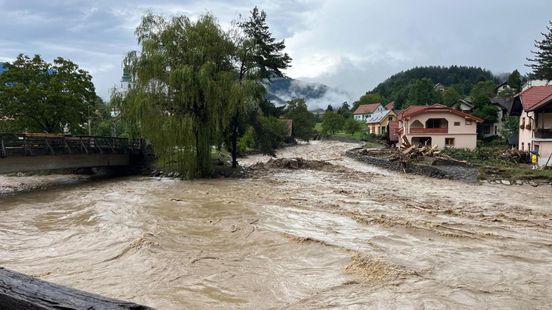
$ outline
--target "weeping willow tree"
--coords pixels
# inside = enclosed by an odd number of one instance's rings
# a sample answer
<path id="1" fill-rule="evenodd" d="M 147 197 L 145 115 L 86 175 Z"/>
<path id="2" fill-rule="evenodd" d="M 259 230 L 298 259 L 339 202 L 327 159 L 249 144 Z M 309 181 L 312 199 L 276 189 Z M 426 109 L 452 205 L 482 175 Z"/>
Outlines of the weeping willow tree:
<path id="1" fill-rule="evenodd" d="M 237 105 L 246 102 L 254 83 L 248 84 L 239 83 L 235 66 L 234 57 L 236 48 L 229 36 L 220 27 L 212 15 L 203 15 L 195 22 L 184 16 L 180 16 L 167 20 L 160 16 L 149 14 L 144 17 L 136 32 L 140 50 L 131 52 L 125 57 L 124 65 L 131 77 L 132 87 L 127 96 L 123 112 L 137 124 L 144 138 L 150 142 L 161 165 L 180 172 L 184 176 L 189 178 L 210 176 L 212 172 L 211 149 L 220 140 L 232 117 L 230 111 L 236 111 Z"/>

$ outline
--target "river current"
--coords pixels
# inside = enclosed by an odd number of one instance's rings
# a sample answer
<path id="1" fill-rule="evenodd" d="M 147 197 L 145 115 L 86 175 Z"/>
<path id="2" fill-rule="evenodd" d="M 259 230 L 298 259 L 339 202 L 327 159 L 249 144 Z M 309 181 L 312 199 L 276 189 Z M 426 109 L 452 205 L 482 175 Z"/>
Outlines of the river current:
<path id="1" fill-rule="evenodd" d="M 448 309 L 453 308 L 550 309 L 552 303 L 552 187 L 508 186 L 485 184 L 469 184 L 390 172 L 344 158 L 344 152 L 356 145 L 327 141 L 287 148 L 278 153 L 279 157 L 296 157 L 329 161 L 335 165 L 327 169 L 307 170 L 270 169 L 247 179 L 222 179 L 185 181 L 163 178 L 135 177 L 104 180 L 89 180 L 83 177 L 47 176 L 28 177 L 0 176 L 0 242 L 0 266 L 56 283 L 161 309 L 208 308 L 265 309 L 269 308 L 316 309 L 326 307 L 349 308 L 382 308 Z M 242 160 L 247 165 L 267 161 L 267 157 L 253 156 Z M 18 192 L 17 187 L 40 188 L 36 190 Z"/>

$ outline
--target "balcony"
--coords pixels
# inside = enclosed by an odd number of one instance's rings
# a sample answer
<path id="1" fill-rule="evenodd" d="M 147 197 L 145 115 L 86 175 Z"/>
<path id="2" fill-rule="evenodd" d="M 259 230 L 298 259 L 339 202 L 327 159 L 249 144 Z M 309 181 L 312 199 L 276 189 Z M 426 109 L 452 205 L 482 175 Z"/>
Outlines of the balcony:
<path id="1" fill-rule="evenodd" d="M 445 127 L 441 128 L 410 128 L 410 134 L 447 134 L 448 132 L 448 127 Z"/>
<path id="2" fill-rule="evenodd" d="M 536 129 L 534 138 L 535 137 L 537 139 L 552 139 L 552 129 Z"/>

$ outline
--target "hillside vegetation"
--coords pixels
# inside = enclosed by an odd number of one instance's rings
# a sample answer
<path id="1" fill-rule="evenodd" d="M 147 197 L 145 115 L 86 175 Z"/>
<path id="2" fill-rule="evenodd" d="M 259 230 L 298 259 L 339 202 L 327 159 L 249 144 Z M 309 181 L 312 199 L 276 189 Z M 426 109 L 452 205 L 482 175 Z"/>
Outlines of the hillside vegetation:
<path id="1" fill-rule="evenodd" d="M 444 67 L 440 66 L 431 66 L 427 67 L 418 67 L 395 74 L 377 86 L 371 93 L 377 93 L 389 101 L 394 101 L 400 106 L 406 103 L 412 83 L 420 80 L 427 79 L 431 80 L 434 84 L 440 83 L 447 87 L 454 87 L 461 96 L 468 96 L 473 87 L 479 82 L 489 80 L 496 83 L 499 80 L 488 70 L 477 67 L 457 66 Z"/>

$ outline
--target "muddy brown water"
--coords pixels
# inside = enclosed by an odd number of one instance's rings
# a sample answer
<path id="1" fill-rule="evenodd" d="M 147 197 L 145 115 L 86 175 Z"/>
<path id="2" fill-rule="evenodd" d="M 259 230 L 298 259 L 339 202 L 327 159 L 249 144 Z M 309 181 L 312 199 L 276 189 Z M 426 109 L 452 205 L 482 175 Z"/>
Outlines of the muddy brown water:
<path id="1" fill-rule="evenodd" d="M 0 197 L 0 266 L 35 276 L 42 279 L 112 297 L 129 300 L 161 309 L 208 308 L 242 308 L 247 309 L 392 308 L 441 309 L 471 308 L 550 309 L 552 303 L 552 187 L 474 185 L 389 172 L 345 158 L 343 153 L 356 145 L 337 142 L 314 142 L 282 150 L 278 157 L 298 157 L 327 160 L 336 165 L 335 170 L 268 170 L 250 179 L 186 181 L 152 178 L 133 178 L 83 182 L 76 180 L 63 181 L 63 177 L 0 177 L 0 189 L 10 192 L 16 188 L 51 182 L 62 183 L 47 190 L 25 192 Z M 269 158 L 256 156 L 243 160 L 249 165 Z"/>

